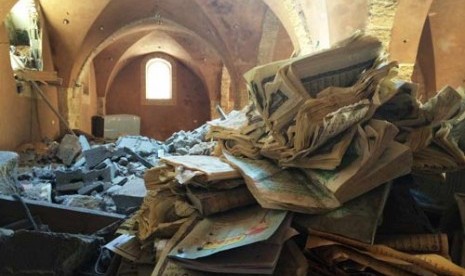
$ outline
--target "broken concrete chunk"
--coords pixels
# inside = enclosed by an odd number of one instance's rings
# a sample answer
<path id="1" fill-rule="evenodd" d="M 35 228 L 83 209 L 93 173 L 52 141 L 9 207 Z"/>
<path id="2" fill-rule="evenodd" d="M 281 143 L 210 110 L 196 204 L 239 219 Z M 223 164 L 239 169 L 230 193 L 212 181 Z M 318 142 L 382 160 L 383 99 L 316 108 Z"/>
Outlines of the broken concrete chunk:
<path id="1" fill-rule="evenodd" d="M 86 183 L 96 181 L 112 182 L 113 178 L 115 177 L 116 169 L 113 163 L 108 159 L 101 163 L 92 170 L 88 171 L 83 171 L 82 169 L 66 170 L 55 170 L 56 178 L 56 182 L 57 186 L 60 186 L 66 184 L 78 182 L 84 182 Z"/>
<path id="2" fill-rule="evenodd" d="M 129 179 L 127 183 L 122 186 L 122 188 L 115 192 L 112 197 L 114 201 L 118 211 L 123 212 L 131 208 L 140 206 L 147 192 L 143 178 L 134 177 Z"/>
<path id="3" fill-rule="evenodd" d="M 206 134 L 209 130 L 209 126 L 205 124 L 192 131 L 187 132 L 182 130 L 174 134 L 169 138 L 165 142 L 164 148 L 165 152 L 169 152 L 174 153 L 180 155 L 194 154 L 196 155 L 200 154 L 204 155 L 208 155 L 205 149 L 211 146 L 202 145 L 201 148 L 195 147 L 199 144 L 206 142 Z"/>
<path id="4" fill-rule="evenodd" d="M 189 151 L 187 148 L 183 147 L 178 147 L 180 148 L 176 148 L 176 153 L 180 155 L 186 155 L 190 152 Z"/>
<path id="5" fill-rule="evenodd" d="M 19 159 L 19 155 L 14 152 L 4 151 L 0 151 L 0 194 L 4 194 L 9 195 L 19 193 L 19 190 L 17 186 L 17 168 Z"/>
<path id="6" fill-rule="evenodd" d="M 56 182 L 57 186 L 60 185 L 65 184 L 82 181 L 83 177 L 83 173 L 82 169 L 78 169 L 74 170 L 56 170 L 55 172 L 56 178 Z"/>
<path id="7" fill-rule="evenodd" d="M 73 135 L 67 134 L 63 137 L 63 138 L 58 149 L 57 157 L 66 165 L 69 166 L 71 165 L 73 161 L 81 151 L 81 145 L 78 137 Z"/>
<path id="8" fill-rule="evenodd" d="M 48 168 L 46 168 L 34 167 L 32 171 L 33 171 L 34 176 L 42 180 L 53 180 L 55 179 L 55 175 L 52 169 Z"/>
<path id="9" fill-rule="evenodd" d="M 114 185 L 110 187 L 106 192 L 107 194 L 111 196 L 118 193 L 122 188 L 123 187 L 118 185 Z"/>
<path id="10" fill-rule="evenodd" d="M 52 186 L 50 183 L 41 183 L 37 184 L 23 184 L 22 186 L 24 191 L 21 195 L 29 199 L 44 201 L 51 202 L 51 198 Z"/>
<path id="11" fill-rule="evenodd" d="M 112 180 L 112 184 L 121 186 L 127 182 L 128 180 L 128 178 L 126 177 L 118 176 L 116 177 Z"/>
<path id="12" fill-rule="evenodd" d="M 104 186 L 103 182 L 95 182 L 93 183 L 92 183 L 85 185 L 78 190 L 78 194 L 85 195 L 91 195 L 94 191 L 98 192 L 102 192 L 104 188 Z"/>
<path id="13" fill-rule="evenodd" d="M 32 181 L 34 179 L 34 175 L 30 172 L 26 173 L 19 173 L 18 178 L 17 176 L 17 180 L 21 182 L 22 181 Z"/>
<path id="14" fill-rule="evenodd" d="M 84 183 L 80 181 L 80 182 L 69 183 L 65 184 L 61 184 L 56 186 L 56 191 L 61 192 L 75 192 L 84 187 Z"/>
<path id="15" fill-rule="evenodd" d="M 95 170 L 100 170 L 110 166 L 113 165 L 113 162 L 109 161 L 111 160 L 105 159 L 107 160 L 103 160 L 105 161 L 100 163 L 96 166 L 95 165 Z"/>
<path id="16" fill-rule="evenodd" d="M 153 165 L 145 159 L 142 157 L 140 155 L 129 148 L 125 147 L 124 150 L 125 152 L 131 156 L 132 160 L 139 162 L 147 168 L 149 168 L 153 167 Z"/>
<path id="17" fill-rule="evenodd" d="M 98 251 L 99 247 L 103 242 L 99 237 L 58 233 L 31 231 L 18 231 L 12 236 L 6 237 L 0 245 L 0 275 L 76 275 L 79 268 L 95 257 Z"/>
<path id="18" fill-rule="evenodd" d="M 100 146 L 92 148 L 91 148 L 82 152 L 84 156 L 86 161 L 86 165 L 88 169 L 92 169 L 93 168 L 108 158 L 112 155 L 108 148 L 104 146 Z"/>
<path id="19" fill-rule="evenodd" d="M 148 156 L 148 155 L 156 153 L 158 148 L 160 147 L 160 144 L 155 140 L 147 138 L 149 137 L 137 136 L 125 136 L 119 138 L 116 143 L 116 147 L 119 148 L 128 148 L 134 152 L 141 155 L 142 156 Z"/>
<path id="20" fill-rule="evenodd" d="M 123 166 L 127 166 L 129 162 L 129 160 L 125 157 L 121 157 L 118 162 L 119 165 Z"/>
<path id="21" fill-rule="evenodd" d="M 69 195 L 59 196 L 55 197 L 56 201 L 57 201 L 66 206 L 83 208 L 97 210 L 103 210 L 104 205 L 104 201 L 102 198 L 93 196 L 81 195 L 76 195 Z"/>
<path id="22" fill-rule="evenodd" d="M 77 169 L 83 167 L 86 163 L 86 161 L 82 154 L 80 155 L 79 155 L 75 162 L 71 167 L 73 169 Z"/>
<path id="23" fill-rule="evenodd" d="M 80 135 L 79 137 L 79 141 L 81 146 L 81 150 L 84 151 L 90 149 L 91 147 L 87 139 L 84 135 Z"/>
<path id="24" fill-rule="evenodd" d="M 111 157 L 112 161 L 117 161 L 118 159 L 127 155 L 124 149 L 125 148 L 116 148 L 111 151 L 112 152 Z"/>
<path id="25" fill-rule="evenodd" d="M 108 159 L 106 159 L 106 160 L 95 167 L 95 169 L 85 173 L 83 177 L 85 183 L 86 182 L 101 181 L 108 182 L 112 182 L 112 181 L 115 176 L 116 169 L 113 163 Z"/>

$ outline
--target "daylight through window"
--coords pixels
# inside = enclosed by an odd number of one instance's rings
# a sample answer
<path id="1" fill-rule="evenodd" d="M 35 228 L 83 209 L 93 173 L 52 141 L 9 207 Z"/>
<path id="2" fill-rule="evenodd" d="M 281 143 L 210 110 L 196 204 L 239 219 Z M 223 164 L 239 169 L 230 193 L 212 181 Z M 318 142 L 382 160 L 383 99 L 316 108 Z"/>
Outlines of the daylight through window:
<path id="1" fill-rule="evenodd" d="M 172 68 L 170 62 L 164 59 L 160 58 L 153 58 L 148 61 L 146 65 L 146 99 L 151 100 L 168 100 L 172 99 Z"/>

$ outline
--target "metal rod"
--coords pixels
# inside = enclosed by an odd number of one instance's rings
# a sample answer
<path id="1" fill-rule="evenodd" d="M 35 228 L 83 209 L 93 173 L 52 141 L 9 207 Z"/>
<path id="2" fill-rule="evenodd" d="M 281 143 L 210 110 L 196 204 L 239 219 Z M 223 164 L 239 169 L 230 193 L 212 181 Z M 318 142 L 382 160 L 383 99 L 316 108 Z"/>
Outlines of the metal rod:
<path id="1" fill-rule="evenodd" d="M 218 113 L 219 113 L 222 120 L 224 120 L 228 117 L 227 116 L 223 110 L 220 106 L 221 105 L 216 105 L 216 109 Z"/>
<path id="2" fill-rule="evenodd" d="M 75 136 L 77 136 L 72 129 L 71 129 L 66 121 L 61 115 L 53 106 L 36 82 L 37 81 L 30 81 L 38 93 L 49 107 L 55 114 L 64 125 L 69 132 L 70 133 Z"/>

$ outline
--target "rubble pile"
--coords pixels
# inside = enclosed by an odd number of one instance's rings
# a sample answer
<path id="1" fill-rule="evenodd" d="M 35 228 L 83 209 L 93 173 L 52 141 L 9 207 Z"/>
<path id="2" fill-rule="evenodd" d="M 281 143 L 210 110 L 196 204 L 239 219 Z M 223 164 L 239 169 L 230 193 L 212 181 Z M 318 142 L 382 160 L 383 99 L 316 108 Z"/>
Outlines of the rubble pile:
<path id="1" fill-rule="evenodd" d="M 234 111 L 223 120 L 209 121 L 210 130 L 207 137 L 218 140 L 217 156 L 163 156 L 159 163 L 145 172 L 144 179 L 147 192 L 140 210 L 118 229 L 119 236 L 106 248 L 124 257 L 120 269 L 130 264 L 156 275 L 205 275 L 226 274 L 308 275 L 463 275 L 463 232 L 458 212 L 447 212 L 448 206 L 427 205 L 428 200 L 438 198 L 418 187 L 426 186 L 427 173 L 448 173 L 463 169 L 462 125 L 465 100 L 463 93 L 447 87 L 423 106 L 415 98 L 416 85 L 396 79 L 397 63 L 386 61 L 380 42 L 371 37 L 357 36 L 319 53 L 277 62 L 255 68 L 245 75 L 253 103 L 240 111 Z M 462 215 L 464 209 L 459 185 L 450 184 L 444 196 L 455 199 L 456 204 L 449 200 L 437 201 L 457 206 Z M 434 186 L 441 182 L 441 176 L 430 180 L 428 186 Z"/>
<path id="2" fill-rule="evenodd" d="M 206 136 L 209 131 L 209 125 L 205 124 L 192 131 L 187 132 L 182 130 L 174 134 L 164 142 L 167 148 L 166 152 L 173 154 L 180 155 L 210 155 L 216 145 L 216 141 L 208 141 Z"/>
<path id="3" fill-rule="evenodd" d="M 181 132 L 174 135 L 170 141 L 162 142 L 140 136 L 123 136 L 113 143 L 89 140 L 84 136 L 65 135 L 59 143 L 54 141 L 24 144 L 18 148 L 16 152 L 0 152 L 0 210 L 0 248 L 0 275 L 30 274 L 85 275 L 102 275 L 108 268 L 114 256 L 100 247 L 113 238 L 115 229 L 125 216 L 119 214 L 129 214 L 138 209 L 147 193 L 143 179 L 144 171 L 159 163 L 159 157 L 191 153 L 209 155 L 216 142 L 204 140 L 208 126 L 205 125 L 191 132 Z M 35 260 L 30 262 L 24 262 L 25 259 Z M 41 257 L 30 259 L 32 255 Z M 51 244 L 44 250 L 46 244 Z"/>
<path id="4" fill-rule="evenodd" d="M 205 135 L 208 130 L 208 126 L 204 125 L 190 132 L 180 131 L 164 142 L 141 136 L 123 136 L 113 143 L 90 143 L 84 135 L 77 136 L 66 134 L 59 143 L 53 141 L 25 144 L 18 148 L 18 155 L 14 164 L 19 165 L 17 179 L 17 186 L 13 180 L 11 186 L 1 185 L 10 190 L 1 193 L 6 195 L 19 193 L 25 198 L 58 203 L 68 206 L 122 213 L 130 212 L 139 206 L 146 193 L 142 178 L 146 169 L 151 167 L 159 162 L 159 157 L 183 154 L 210 154 L 216 143 L 212 141 L 206 141 Z"/>

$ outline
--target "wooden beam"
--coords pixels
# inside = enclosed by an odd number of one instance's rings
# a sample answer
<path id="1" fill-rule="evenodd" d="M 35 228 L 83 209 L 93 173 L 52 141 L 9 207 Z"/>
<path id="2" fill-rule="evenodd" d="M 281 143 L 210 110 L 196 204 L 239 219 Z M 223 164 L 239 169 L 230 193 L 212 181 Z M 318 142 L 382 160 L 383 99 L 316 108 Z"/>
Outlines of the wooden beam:
<path id="1" fill-rule="evenodd" d="M 59 232 L 77 234 L 77 233 L 86 234 L 91 234 L 115 222 L 127 218 L 123 215 L 75 207 L 69 207 L 62 205 L 51 203 L 24 199 L 24 200 L 31 212 L 32 216 L 39 217 L 42 223 L 48 225 L 51 230 L 55 232 Z M 10 196 L 0 195 L 0 227 L 20 220 L 26 218 L 26 213 L 20 202 Z"/>
<path id="2" fill-rule="evenodd" d="M 58 77 L 57 72 L 55 71 L 41 71 L 26 69 L 21 69 L 19 70 L 15 70 L 14 72 L 16 79 L 28 81 L 35 81 L 45 83 L 52 85 L 56 85 L 61 86 L 63 81 L 63 79 Z"/>

